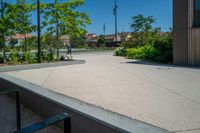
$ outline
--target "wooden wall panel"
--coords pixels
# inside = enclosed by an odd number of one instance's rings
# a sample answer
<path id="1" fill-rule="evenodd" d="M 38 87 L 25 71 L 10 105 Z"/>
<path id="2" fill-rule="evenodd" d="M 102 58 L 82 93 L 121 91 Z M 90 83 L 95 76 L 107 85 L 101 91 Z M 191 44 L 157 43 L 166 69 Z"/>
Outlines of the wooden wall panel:
<path id="1" fill-rule="evenodd" d="M 194 13 L 194 0 L 188 0 L 189 11 L 188 18 L 189 23 L 188 24 L 188 31 L 189 29 L 188 36 L 188 61 L 189 65 L 196 66 L 200 66 L 200 28 L 195 28 L 193 27 Z"/>

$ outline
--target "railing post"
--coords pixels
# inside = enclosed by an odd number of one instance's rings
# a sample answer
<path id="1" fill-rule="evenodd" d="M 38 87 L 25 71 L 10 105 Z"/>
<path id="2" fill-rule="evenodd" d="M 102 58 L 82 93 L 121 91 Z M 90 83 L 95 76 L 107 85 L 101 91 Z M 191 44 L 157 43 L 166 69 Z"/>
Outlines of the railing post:
<path id="1" fill-rule="evenodd" d="M 70 117 L 65 120 L 64 121 L 64 133 L 70 133 L 71 131 L 71 121 Z"/>
<path id="2" fill-rule="evenodd" d="M 17 124 L 17 131 L 20 130 L 21 130 L 21 120 L 20 107 L 20 98 L 19 91 L 16 91 L 16 110 L 17 116 L 16 114 Z"/>

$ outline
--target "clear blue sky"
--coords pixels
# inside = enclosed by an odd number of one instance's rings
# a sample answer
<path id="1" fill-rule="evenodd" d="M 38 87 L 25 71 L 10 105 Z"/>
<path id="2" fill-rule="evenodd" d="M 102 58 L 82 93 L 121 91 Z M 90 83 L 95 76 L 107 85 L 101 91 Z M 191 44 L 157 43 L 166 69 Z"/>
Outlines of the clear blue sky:
<path id="1" fill-rule="evenodd" d="M 118 6 L 118 27 L 119 31 L 130 31 L 131 29 L 130 30 L 131 17 L 139 14 L 143 14 L 146 16 L 153 16 L 156 18 L 156 22 L 155 26 L 157 26 L 161 27 L 165 31 L 169 29 L 169 27 L 172 27 L 172 0 L 117 0 Z M 107 34 L 114 33 L 114 17 L 112 13 L 112 12 L 114 5 L 114 0 L 86 0 L 86 4 L 82 9 L 82 10 L 87 12 L 90 16 L 92 23 L 91 25 L 87 27 L 88 31 L 93 33 L 102 34 L 104 30 L 102 30 L 104 22 L 105 22 L 106 26 L 106 32 Z"/>
<path id="2" fill-rule="evenodd" d="M 143 14 L 146 16 L 152 16 L 156 18 L 156 22 L 155 26 L 157 26 L 161 27 L 163 31 L 167 31 L 171 26 L 172 28 L 172 0 L 117 0 L 118 6 L 118 31 L 130 31 L 131 29 L 130 30 L 131 17 L 139 14 Z M 88 26 L 87 27 L 88 32 L 93 33 L 99 34 L 103 34 L 103 25 L 105 22 L 106 26 L 106 34 L 109 34 L 114 33 L 114 17 L 112 13 L 114 5 L 114 0 L 85 0 L 86 4 L 80 8 L 78 9 L 81 11 L 87 12 L 91 18 L 92 24 Z M 36 23 L 36 15 L 34 12 L 33 19 L 34 23 Z M 41 0 L 41 2 L 50 2 L 54 0 L 52 0 Z M 7 1 L 14 1 L 12 0 L 4 0 Z M 27 0 L 30 1 L 32 0 Z M 66 0 L 61 0 L 64 1 Z"/>

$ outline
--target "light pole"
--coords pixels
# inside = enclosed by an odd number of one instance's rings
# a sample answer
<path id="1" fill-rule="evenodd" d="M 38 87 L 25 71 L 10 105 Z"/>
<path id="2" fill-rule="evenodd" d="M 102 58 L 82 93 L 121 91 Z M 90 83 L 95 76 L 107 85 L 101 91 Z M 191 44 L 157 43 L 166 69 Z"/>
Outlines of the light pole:
<path id="1" fill-rule="evenodd" d="M 38 25 L 37 23 L 38 37 L 38 63 L 41 63 L 41 33 L 40 20 L 40 0 L 37 0 L 37 19 Z"/>
<path id="2" fill-rule="evenodd" d="M 106 49 L 106 26 L 104 22 L 103 28 L 104 40 L 104 46 Z"/>
<path id="3" fill-rule="evenodd" d="M 118 42 L 117 37 L 117 7 L 118 9 L 117 5 L 117 1 L 115 0 L 115 4 L 113 10 L 113 14 L 115 17 L 115 44 L 117 47 L 117 40 Z"/>

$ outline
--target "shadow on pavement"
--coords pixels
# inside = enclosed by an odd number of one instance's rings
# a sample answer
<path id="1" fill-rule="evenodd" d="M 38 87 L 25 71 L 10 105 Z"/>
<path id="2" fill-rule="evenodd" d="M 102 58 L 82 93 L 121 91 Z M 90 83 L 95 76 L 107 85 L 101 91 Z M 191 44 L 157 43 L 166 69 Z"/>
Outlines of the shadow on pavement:
<path id="1" fill-rule="evenodd" d="M 161 63 L 152 61 L 142 60 L 137 60 L 133 61 L 125 62 L 123 63 L 131 64 L 146 65 L 154 66 L 161 67 L 168 67 L 183 68 L 196 69 L 200 69 L 200 67 L 192 66 L 185 66 L 173 65 L 172 63 L 168 64 Z"/>

